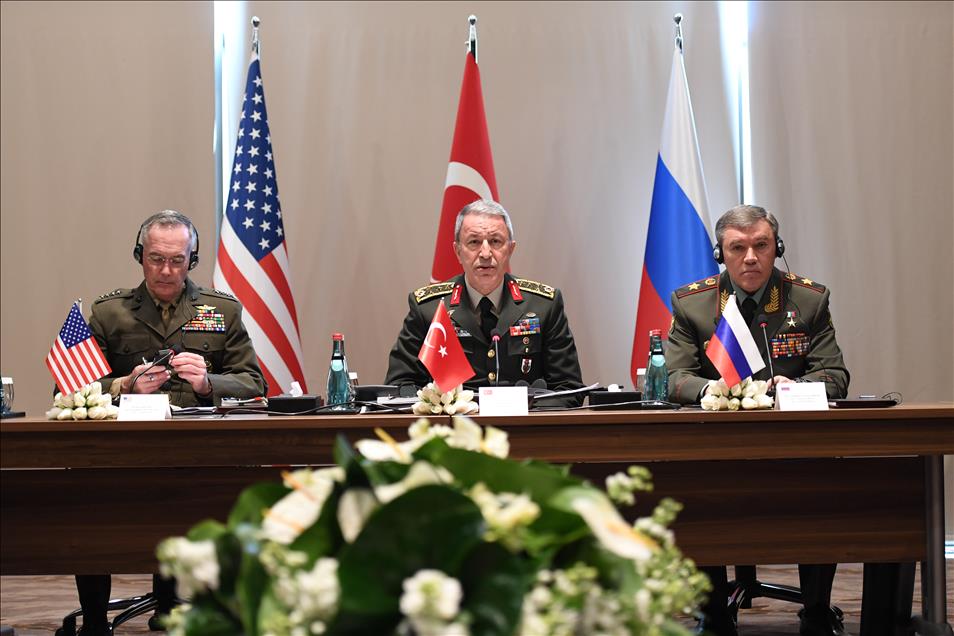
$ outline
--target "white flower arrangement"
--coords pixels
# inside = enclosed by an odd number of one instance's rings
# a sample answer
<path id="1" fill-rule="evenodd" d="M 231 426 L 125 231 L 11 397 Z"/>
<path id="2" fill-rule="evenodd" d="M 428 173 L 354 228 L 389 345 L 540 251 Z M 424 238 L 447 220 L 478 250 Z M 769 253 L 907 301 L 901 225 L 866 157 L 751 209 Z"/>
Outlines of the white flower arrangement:
<path id="1" fill-rule="evenodd" d="M 111 395 L 102 393 L 102 385 L 98 380 L 70 394 L 59 392 L 55 395 L 52 408 L 45 413 L 48 420 L 79 420 L 90 419 L 94 420 L 117 419 L 119 410 L 117 406 L 113 405 Z"/>
<path id="2" fill-rule="evenodd" d="M 752 379 L 749 377 L 730 388 L 723 379 L 709 381 L 704 396 L 701 401 L 701 405 L 704 410 L 718 411 L 723 410 L 735 411 L 741 408 L 745 410 L 764 409 L 771 409 L 774 405 L 774 399 L 767 395 L 768 385 L 766 381 Z"/>
<path id="3" fill-rule="evenodd" d="M 336 443 L 334 468 L 297 470 L 283 475 L 283 483 L 259 483 L 243 492 L 225 524 L 209 520 L 196 525 L 186 537 L 166 539 L 157 550 L 163 573 L 177 576 L 191 604 L 175 609 L 166 624 L 170 636 L 289 636 L 371 634 L 406 636 L 519 636 L 596 634 L 640 636 L 689 636 L 675 617 L 691 613 L 710 584 L 678 550 L 670 527 L 681 506 L 664 498 L 648 517 L 626 521 L 605 491 L 546 462 L 508 460 L 509 442 L 504 430 L 483 429 L 467 418 L 455 416 L 453 426 L 436 426 L 423 419 L 409 427 L 410 440 L 400 443 L 378 430 L 379 440 L 361 440 L 353 447 L 341 436 Z M 649 471 L 636 467 L 607 480 L 614 499 L 635 503 L 634 492 L 652 490 Z"/>
<path id="4" fill-rule="evenodd" d="M 474 400 L 474 392 L 470 390 L 464 390 L 462 384 L 447 392 L 441 392 L 435 383 L 431 382 L 422 389 L 416 391 L 419 401 L 413 405 L 412 410 L 414 414 L 423 416 L 443 414 L 452 415 L 470 415 L 478 412 L 478 405 Z"/>

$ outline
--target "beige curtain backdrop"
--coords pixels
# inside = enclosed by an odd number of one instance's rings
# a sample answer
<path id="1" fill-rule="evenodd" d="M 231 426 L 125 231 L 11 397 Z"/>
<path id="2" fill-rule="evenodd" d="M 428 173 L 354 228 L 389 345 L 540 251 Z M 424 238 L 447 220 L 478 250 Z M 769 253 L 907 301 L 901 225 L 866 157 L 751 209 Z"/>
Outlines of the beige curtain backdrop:
<path id="1" fill-rule="evenodd" d="M 16 408 L 38 417 L 50 406 L 53 383 L 44 361 L 74 299 L 82 298 L 86 317 L 94 298 L 115 288 L 137 286 L 143 277 L 131 254 L 139 224 L 149 214 L 168 207 L 192 214 L 201 238 L 202 260 L 194 275 L 205 284 L 211 279 L 214 232 L 214 164 L 212 160 L 214 78 L 211 54 L 212 10 L 210 3 L 174 2 L 139 3 L 3 2 L 0 6 L 0 113 L 0 182 L 0 369 L 15 380 Z"/>

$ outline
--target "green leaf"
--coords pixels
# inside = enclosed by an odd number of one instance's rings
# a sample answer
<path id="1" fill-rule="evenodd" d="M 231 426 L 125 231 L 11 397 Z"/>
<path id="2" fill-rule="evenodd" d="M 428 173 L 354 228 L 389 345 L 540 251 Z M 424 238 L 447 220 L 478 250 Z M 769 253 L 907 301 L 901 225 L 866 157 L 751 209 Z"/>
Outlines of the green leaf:
<path id="1" fill-rule="evenodd" d="M 403 581 L 421 569 L 432 568 L 441 570 L 454 577 L 468 553 L 481 541 L 484 525 L 480 511 L 469 498 L 447 486 L 430 485 L 414 489 L 376 510 L 355 542 L 342 551 L 339 563 L 339 580 L 341 587 L 341 610 L 347 613 L 370 618 L 388 615 L 397 616 Z"/>
<path id="2" fill-rule="evenodd" d="M 290 492 L 292 491 L 281 483 L 271 482 L 262 482 L 245 489 L 240 495 L 229 516 L 228 527 L 233 528 L 240 523 L 246 522 L 261 525 L 264 511 L 272 506 Z"/>
<path id="3" fill-rule="evenodd" d="M 242 633 L 242 625 L 223 607 L 213 598 L 207 595 L 198 595 L 192 602 L 192 608 L 186 613 L 184 631 L 187 636 L 235 636 Z"/>
<path id="4" fill-rule="evenodd" d="M 208 519 L 200 522 L 191 528 L 185 537 L 194 542 L 209 540 L 214 540 L 226 532 L 227 528 L 222 524 L 215 520 Z"/>
<path id="5" fill-rule="evenodd" d="M 258 632 L 258 615 L 264 593 L 268 585 L 269 577 L 259 559 L 259 552 L 260 546 L 256 541 L 254 545 L 246 545 L 241 558 L 239 578 L 236 585 L 236 593 L 246 636 L 255 636 Z"/>
<path id="6" fill-rule="evenodd" d="M 496 543 L 484 543 L 477 546 L 470 554 L 461 570 L 460 577 L 464 593 L 463 608 L 473 616 L 470 632 L 472 636 L 508 636 L 514 633 L 520 620 L 523 600 L 533 582 L 533 566 Z"/>
<path id="7" fill-rule="evenodd" d="M 582 486 L 585 482 L 575 477 L 567 475 L 559 468 L 535 462 L 521 463 L 476 452 L 448 447 L 442 440 L 434 439 L 415 451 L 415 457 L 427 460 L 434 464 L 447 468 L 467 489 L 480 481 L 494 492 L 514 492 L 515 485 L 519 485 L 519 492 L 527 494 L 538 503 L 544 502 L 560 490 L 572 486 Z"/>

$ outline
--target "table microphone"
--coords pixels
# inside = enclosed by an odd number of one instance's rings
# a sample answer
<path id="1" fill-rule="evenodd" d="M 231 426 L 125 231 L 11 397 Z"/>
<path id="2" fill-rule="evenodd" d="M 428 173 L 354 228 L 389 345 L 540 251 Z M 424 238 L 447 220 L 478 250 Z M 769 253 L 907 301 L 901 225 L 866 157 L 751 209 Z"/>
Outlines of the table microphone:
<path id="1" fill-rule="evenodd" d="M 498 328 L 494 328 L 491 332 L 491 338 L 494 348 L 494 356 L 496 369 L 495 374 L 494 385 L 497 386 L 499 381 L 500 371 L 499 348 L 499 344 L 501 333 Z"/>
<path id="2" fill-rule="evenodd" d="M 766 394 L 770 393 L 774 394 L 775 389 L 774 384 L 774 369 L 772 361 L 772 357 L 767 335 L 766 326 L 767 328 L 767 316 L 761 313 L 758 317 L 758 321 L 761 328 L 766 349 L 766 354 L 770 371 L 771 378 L 773 381 L 773 388 Z"/>

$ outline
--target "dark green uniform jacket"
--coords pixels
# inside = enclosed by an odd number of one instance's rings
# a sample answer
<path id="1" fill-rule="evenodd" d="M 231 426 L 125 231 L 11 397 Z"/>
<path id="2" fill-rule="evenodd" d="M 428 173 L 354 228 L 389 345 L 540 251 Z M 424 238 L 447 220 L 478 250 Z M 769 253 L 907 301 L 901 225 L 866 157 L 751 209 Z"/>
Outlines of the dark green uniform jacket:
<path id="1" fill-rule="evenodd" d="M 160 349 L 171 349 L 177 345 L 184 351 L 196 353 L 205 359 L 213 391 L 210 398 L 202 398 L 196 395 L 190 384 L 174 375 L 162 390 L 169 393 L 171 403 L 181 407 L 217 404 L 225 397 L 247 398 L 265 395 L 266 385 L 249 337 L 241 321 L 242 305 L 231 295 L 211 289 L 199 287 L 187 278 L 184 293 L 170 319 L 168 327 L 164 326 L 159 310 L 147 290 L 145 282 L 135 289 L 118 289 L 97 299 L 93 305 L 89 325 L 112 370 L 111 374 L 102 380 L 104 393 L 109 392 L 113 379 L 125 376 L 145 360 L 152 361 Z"/>
<path id="2" fill-rule="evenodd" d="M 574 341 L 566 316 L 561 292 L 551 286 L 524 279 L 517 279 L 507 273 L 504 280 L 497 327 L 501 334 L 499 344 L 499 383 L 512 385 L 521 380 L 530 384 L 542 378 L 550 391 L 582 388 L 581 372 Z M 477 376 L 465 383 L 469 386 L 492 385 L 495 380 L 497 368 L 493 346 L 480 330 L 479 316 L 471 309 L 463 274 L 449 281 L 420 288 L 409 295 L 409 310 L 398 338 L 390 354 L 386 384 L 423 386 L 432 380 L 430 375 L 417 357 L 439 303 L 443 298 L 463 349 Z M 579 395 L 570 398 L 546 400 L 540 403 L 556 406 L 581 404 Z"/>
<path id="3" fill-rule="evenodd" d="M 849 375 L 836 339 L 829 309 L 829 291 L 823 286 L 807 278 L 775 268 L 766 287 L 750 328 L 763 359 L 767 362 L 765 340 L 757 317 L 764 313 L 767 323 L 766 329 L 775 375 L 825 382 L 829 398 L 844 398 L 847 394 Z M 694 282 L 675 291 L 671 297 L 673 316 L 666 353 L 670 400 L 686 404 L 698 402 L 700 393 L 708 380 L 721 377 L 704 352 L 719 322 L 725 304 L 733 291 L 728 274 L 724 272 L 719 278 L 713 277 Z M 767 365 L 754 379 L 768 379 L 771 374 Z"/>

